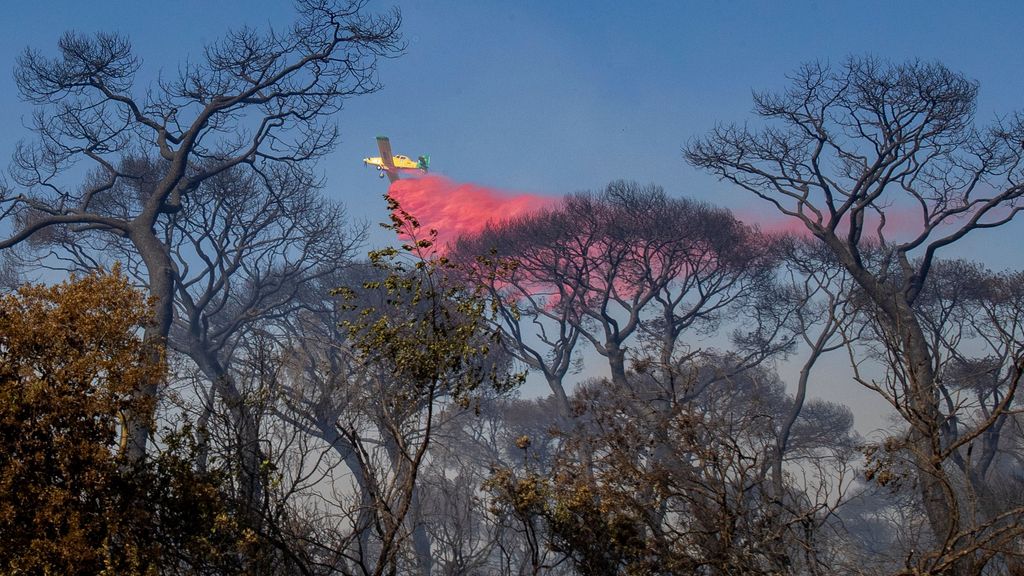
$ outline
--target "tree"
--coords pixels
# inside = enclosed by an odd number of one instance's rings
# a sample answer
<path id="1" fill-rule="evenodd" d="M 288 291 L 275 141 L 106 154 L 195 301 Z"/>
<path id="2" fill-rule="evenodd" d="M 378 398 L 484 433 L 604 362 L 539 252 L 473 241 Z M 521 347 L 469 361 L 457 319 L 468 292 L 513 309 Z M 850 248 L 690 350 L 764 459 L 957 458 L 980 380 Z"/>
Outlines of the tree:
<path id="1" fill-rule="evenodd" d="M 236 571 L 235 557 L 246 550 L 245 536 L 237 527 L 231 509 L 222 504 L 219 477 L 193 474 L 189 450 L 173 435 L 164 438 L 164 450 L 145 464 L 132 465 L 127 458 L 126 414 L 151 412 L 150 406 L 139 411 L 136 389 L 161 376 L 166 366 L 154 360 L 138 333 L 151 316 L 150 306 L 116 269 L 112 274 L 95 273 L 50 287 L 25 285 L 17 293 L 0 296 L 0 439 L 5 447 L 0 456 L 0 540 L 0 568 L 9 573 L 95 574 L 100 573 L 145 574 L 195 570 Z"/>
<path id="2" fill-rule="evenodd" d="M 967 430 L 950 426 L 958 418 L 940 399 L 938 361 L 930 348 L 918 307 L 940 251 L 975 231 L 1005 225 L 1021 209 L 1024 118 L 1015 116 L 984 130 L 974 127 L 977 84 L 939 64 L 916 62 L 895 65 L 872 58 L 851 58 L 836 69 L 819 63 L 805 65 L 793 75 L 785 93 L 758 93 L 754 95 L 755 111 L 766 122 L 760 129 L 733 125 L 719 126 L 707 136 L 693 140 L 685 149 L 686 159 L 759 197 L 800 224 L 829 250 L 858 286 L 886 353 L 891 401 L 907 426 L 903 442 L 911 457 L 920 498 L 935 545 L 914 554 L 909 563 L 922 572 L 978 573 L 990 556 L 980 551 L 1006 539 L 989 532 L 991 519 L 966 515 L 948 468 L 951 455 L 993 423 L 987 418 Z M 1021 367 L 1019 359 L 1007 394 L 1012 397 Z M 1007 410 L 1009 399 L 996 409 Z"/>
<path id="3" fill-rule="evenodd" d="M 173 269 L 175 316 L 168 338 L 168 348 L 189 358 L 206 378 L 206 386 L 201 389 L 197 431 L 204 435 L 214 408 L 228 412 L 231 433 L 219 436 L 230 444 L 222 447 L 235 455 L 220 461 L 235 470 L 241 500 L 251 509 L 253 523 L 257 521 L 261 499 L 259 418 L 258 391 L 242 389 L 235 376 L 235 365 L 244 365 L 254 351 L 246 344 L 277 318 L 285 316 L 305 303 L 297 296 L 322 277 L 332 275 L 349 263 L 352 249 L 362 236 L 357 228 L 353 238 L 345 228 L 345 212 L 341 207 L 322 198 L 317 183 L 307 175 L 271 167 L 259 175 L 233 167 L 202 182 L 193 190 L 181 210 L 157 221 L 158 234 L 169 248 Z M 130 242 L 109 235 L 79 233 L 62 245 L 76 267 L 90 268 L 106 260 L 121 261 L 141 285 L 147 281 L 143 264 Z M 160 174 L 159 166 L 152 166 L 150 176 L 113 189 L 122 197 L 146 196 Z M 200 438 L 201 449 L 208 450 L 207 439 Z"/>
<path id="4" fill-rule="evenodd" d="M 51 59 L 30 48 L 20 57 L 15 77 L 22 96 L 38 106 L 32 122 L 39 142 L 19 145 L 11 172 L 15 187 L 0 190 L 0 218 L 13 225 L 13 232 L 0 242 L 0 250 L 49 233 L 61 235 L 95 230 L 127 238 L 143 262 L 149 294 L 155 298 L 153 322 L 146 327 L 146 341 L 155 357 L 168 336 L 173 319 L 174 273 L 168 247 L 156 232 L 158 219 L 178 211 L 200 184 L 228 170 L 243 170 L 258 178 L 271 169 L 290 171 L 302 180 L 308 164 L 332 149 L 338 130 L 327 121 L 347 97 L 376 90 L 376 60 L 398 50 L 398 12 L 383 16 L 367 15 L 363 1 L 296 0 L 298 19 L 287 31 L 262 33 L 246 28 L 228 33 L 225 38 L 206 47 L 202 59 L 182 65 L 176 78 L 161 80 L 155 89 L 142 92 L 133 84 L 140 65 L 125 37 L 101 33 L 92 38 L 68 32 L 59 42 L 60 56 Z M 135 461 L 144 457 L 151 430 L 147 427 L 151 414 L 129 414 L 129 451 Z M 122 182 L 153 178 L 152 186 L 134 198 L 123 198 L 113 192 Z M 76 183 L 69 168 L 76 161 L 86 161 L 92 168 L 87 179 Z M 157 380 L 139 389 L 140 398 L 152 400 L 157 393 Z"/>
<path id="5" fill-rule="evenodd" d="M 37 570 L 74 571 L 76 564 L 101 567 L 108 561 L 103 556 L 103 542 L 117 535 L 120 527 L 118 472 L 119 435 L 123 434 L 120 418 L 138 401 L 132 395 L 137 387 L 161 374 L 162 364 L 150 362 L 133 332 L 144 323 L 149 312 L 142 298 L 125 284 L 123 277 L 95 275 L 51 288 L 26 287 L 0 301 L 0 384 L 2 392 L 2 432 L 5 449 L 0 460 L 0 496 L 4 501 L 0 530 L 5 542 L 3 564 L 6 570 Z"/>
<path id="6" fill-rule="evenodd" d="M 542 374 L 556 399 L 563 427 L 569 427 L 572 414 L 564 381 L 573 366 L 573 358 L 580 335 L 580 299 L 584 296 L 582 260 L 576 257 L 589 239 L 567 223 L 564 211 L 550 210 L 486 229 L 476 237 L 460 237 L 452 256 L 467 272 L 467 281 L 484 289 L 495 311 L 496 326 L 504 335 L 502 341 L 510 354 L 530 368 Z"/>
<path id="7" fill-rule="evenodd" d="M 370 263 L 357 263 L 319 280 L 291 313 L 262 325 L 282 360 L 276 415 L 301 435 L 292 445 L 292 463 L 284 478 L 327 478 L 336 488 L 328 494 L 308 494 L 314 534 L 298 538 L 306 543 L 311 564 L 355 574 L 413 573 L 428 574 L 434 570 L 434 547 L 427 526 L 422 473 L 430 458 L 443 414 L 458 414 L 476 403 L 478 395 L 509 390 L 521 380 L 512 375 L 487 318 L 489 309 L 478 294 L 458 281 L 461 276 L 453 263 L 433 251 L 431 239 L 417 238 L 418 223 L 392 203 L 394 216 L 389 228 L 411 234 L 415 238 L 403 247 L 370 252 Z M 328 281 L 342 284 L 336 299 L 314 290 Z M 313 482 L 305 483 L 308 489 L 323 490 Z"/>
<path id="8" fill-rule="evenodd" d="M 817 486 L 789 482 L 785 515 L 770 503 L 775 499 L 769 476 L 779 421 L 785 418 L 792 403 L 776 376 L 763 368 L 732 370 L 726 357 L 709 362 L 707 357 L 687 371 L 696 380 L 708 380 L 715 384 L 681 386 L 671 412 L 660 413 L 664 421 L 653 423 L 650 412 L 643 409 L 643 390 L 660 387 L 651 375 L 630 374 L 631 389 L 620 389 L 605 381 L 592 381 L 578 389 L 575 400 L 581 405 L 584 438 L 570 438 L 551 469 L 501 467 L 486 484 L 498 509 L 533 529 L 547 547 L 571 560 L 580 574 L 678 574 L 682 573 L 743 574 L 817 573 L 820 569 L 815 534 L 852 479 L 847 466 L 852 451 L 852 414 L 841 406 L 814 401 L 801 414 L 791 437 L 790 449 L 809 476 L 820 476 Z M 583 471 L 572 444 L 580 439 L 593 449 L 590 473 Z M 660 443 L 649 442 L 655 428 L 668 439 Z M 528 452 L 533 443 L 524 441 L 520 447 Z M 694 395 L 685 394 L 686 389 L 701 391 Z M 722 379 L 722 370 L 734 375 Z"/>
<path id="9" fill-rule="evenodd" d="M 851 300 L 855 300 L 850 278 L 827 249 L 812 239 L 790 237 L 781 242 L 786 280 L 772 304 L 781 307 L 791 334 L 806 347 L 806 355 L 799 372 L 794 400 L 788 414 L 779 425 L 772 464 L 773 491 L 778 505 L 784 507 L 783 467 L 793 429 L 806 403 L 813 368 L 825 354 L 849 345 L 859 337 L 860 324 L 856 323 L 857 309 Z"/>
<path id="10" fill-rule="evenodd" d="M 488 306 L 473 287 L 460 283 L 456 264 L 435 252 L 436 230 L 422 238 L 418 222 L 389 197 L 392 224 L 388 227 L 411 238 L 403 247 L 407 260 L 397 248 L 387 248 L 370 253 L 370 263 L 383 272 L 383 279 L 364 282 L 361 290 L 379 291 L 384 302 L 376 306 L 358 305 L 358 293 L 345 287 L 340 291 L 359 308 L 359 317 L 343 322 L 353 341 L 352 345 L 379 398 L 386 399 L 378 407 L 378 431 L 392 468 L 382 475 L 388 482 L 371 482 L 370 493 L 382 527 L 380 560 L 373 576 L 393 571 L 401 530 L 418 499 L 417 480 L 435 432 L 437 402 L 447 400 L 466 409 L 479 389 L 487 388 L 500 392 L 512 389 L 523 381 L 520 375 L 510 374 L 500 355 L 499 335 L 489 328 Z M 344 429 L 364 468 L 371 466 L 366 441 L 353 428 Z M 429 546 L 426 559 L 419 553 L 417 560 L 421 573 L 430 574 Z"/>
<path id="11" fill-rule="evenodd" d="M 519 399 L 503 396 L 483 398 L 474 411 L 450 410 L 443 417 L 437 433 L 444 442 L 436 442 L 431 452 L 431 459 L 424 471 L 424 487 L 429 491 L 424 499 L 429 511 L 427 524 L 433 538 L 435 562 L 441 574 L 466 575 L 481 573 L 508 575 L 535 573 L 553 574 L 555 566 L 547 559 L 556 555 L 543 547 L 543 541 L 534 530 L 538 526 L 528 518 L 526 524 L 503 512 L 500 507 L 488 506 L 480 486 L 494 484 L 489 480 L 496 469 L 520 469 L 525 465 L 532 470 L 549 470 L 564 435 L 550 433 L 560 420 L 557 400 L 553 395 L 540 399 Z M 529 443 L 528 462 L 523 462 L 523 446 Z"/>
<path id="12" fill-rule="evenodd" d="M 461 239 L 453 257 L 469 263 L 474 273 L 472 280 L 484 286 L 498 312 L 509 353 L 543 374 L 559 402 L 566 423 L 571 412 L 563 382 L 572 365 L 572 355 L 581 337 L 607 358 L 615 385 L 626 388 L 627 359 L 641 360 L 665 369 L 664 386 L 671 389 L 674 377 L 671 369 L 680 350 L 680 336 L 687 330 L 714 331 L 722 314 L 748 300 L 756 289 L 768 283 L 775 264 L 770 239 L 737 221 L 729 212 L 686 199 L 669 198 L 659 186 L 641 186 L 633 182 L 615 181 L 599 192 L 574 194 L 557 207 L 488 228 L 479 236 Z M 761 347 L 754 362 L 777 350 Z M 644 342 L 630 343 L 642 335 Z"/>

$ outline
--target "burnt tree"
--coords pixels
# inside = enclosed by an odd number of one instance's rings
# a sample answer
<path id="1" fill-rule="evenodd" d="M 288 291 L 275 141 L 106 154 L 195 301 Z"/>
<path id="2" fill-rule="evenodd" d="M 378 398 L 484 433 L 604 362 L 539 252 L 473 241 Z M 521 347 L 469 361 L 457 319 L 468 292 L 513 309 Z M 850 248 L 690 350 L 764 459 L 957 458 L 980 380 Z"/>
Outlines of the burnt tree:
<path id="1" fill-rule="evenodd" d="M 893 64 L 870 58 L 852 58 L 835 68 L 818 63 L 805 65 L 792 76 L 789 88 L 781 93 L 755 93 L 755 111 L 765 122 L 758 130 L 744 125 L 723 125 L 685 147 L 686 160 L 750 192 L 800 224 L 828 248 L 872 307 L 871 316 L 888 350 L 890 387 L 896 391 L 894 405 L 908 427 L 902 442 L 911 456 L 922 504 L 936 543 L 929 552 L 914 555 L 910 562 L 919 570 L 960 574 L 975 573 L 986 560 L 974 552 L 992 544 L 982 522 L 967 518 L 946 465 L 962 440 L 976 434 L 953 426 L 954 416 L 946 411 L 939 389 L 940 378 L 918 307 L 939 252 L 975 231 L 1004 225 L 1020 210 L 1024 124 L 1018 115 L 984 129 L 974 126 L 977 84 L 939 64 L 916 62 Z"/>
<path id="2" fill-rule="evenodd" d="M 0 250 L 52 232 L 59 234 L 101 231 L 126 238 L 142 260 L 149 292 L 156 302 L 154 323 L 146 329 L 145 341 L 155 347 L 166 341 L 173 321 L 174 269 L 168 246 L 156 229 L 160 217 L 177 212 L 203 182 L 230 169 L 263 173 L 275 165 L 300 172 L 333 148 L 338 130 L 329 120 L 346 98 L 378 89 L 375 72 L 378 59 L 399 52 L 399 14 L 371 15 L 361 1 L 297 0 L 297 19 L 287 30 L 259 32 L 244 27 L 207 46 L 201 58 L 182 64 L 176 77 L 163 79 L 147 90 L 134 82 L 140 65 L 126 37 L 101 33 L 89 38 L 69 31 L 58 43 L 59 55 L 52 59 L 30 48 L 19 58 L 15 76 L 22 97 L 38 106 L 31 123 L 39 139 L 18 145 L 12 168 L 12 184 L 0 191 L 0 219 L 10 223 L 11 232 L 0 243 Z M 134 199 L 125 214 L 109 211 L 110 193 L 119 183 L 147 177 L 151 162 L 137 162 L 139 157 L 159 157 L 160 174 L 147 194 Z M 150 434 L 146 413 L 130 417 L 130 452 L 134 459 L 143 459 Z M 78 161 L 90 166 L 89 176 L 81 180 L 71 168 Z M 159 381 L 142 386 L 141 396 L 156 397 Z"/>

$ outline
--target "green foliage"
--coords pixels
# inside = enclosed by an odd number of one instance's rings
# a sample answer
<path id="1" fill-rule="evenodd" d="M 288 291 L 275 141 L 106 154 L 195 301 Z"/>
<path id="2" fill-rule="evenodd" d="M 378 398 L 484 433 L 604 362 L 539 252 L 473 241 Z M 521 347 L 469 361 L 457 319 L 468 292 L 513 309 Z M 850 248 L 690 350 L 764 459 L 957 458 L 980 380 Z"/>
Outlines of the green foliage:
<path id="1" fill-rule="evenodd" d="M 336 290 L 346 301 L 345 308 L 359 311 L 354 318 L 344 321 L 343 325 L 366 365 L 383 367 L 394 381 L 402 384 L 396 392 L 396 400 L 422 400 L 440 394 L 448 395 L 464 406 L 468 405 L 481 385 L 486 385 L 500 392 L 512 389 L 523 381 L 523 374 L 509 374 L 497 353 L 500 349 L 499 333 L 491 328 L 490 317 L 493 313 L 479 289 L 471 287 L 460 281 L 460 268 L 437 250 L 435 230 L 428 230 L 426 238 L 421 237 L 420 223 L 392 198 L 387 196 L 392 222 L 381 226 L 409 239 L 400 249 L 390 247 L 368 253 L 371 264 L 382 273 L 381 278 L 364 282 L 359 290 L 347 287 Z"/>

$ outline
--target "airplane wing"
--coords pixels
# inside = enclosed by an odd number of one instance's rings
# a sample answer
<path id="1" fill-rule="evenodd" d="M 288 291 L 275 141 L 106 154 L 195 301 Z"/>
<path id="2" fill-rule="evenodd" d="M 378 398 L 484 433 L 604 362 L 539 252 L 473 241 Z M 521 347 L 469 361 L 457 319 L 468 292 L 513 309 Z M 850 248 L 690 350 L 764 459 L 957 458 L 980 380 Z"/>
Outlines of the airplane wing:
<path id="1" fill-rule="evenodd" d="M 398 180 L 398 173 L 393 160 L 393 156 L 389 139 L 383 136 L 377 136 L 377 142 L 381 157 L 382 162 L 384 166 L 383 170 L 387 175 L 389 179 L 392 183 Z"/>

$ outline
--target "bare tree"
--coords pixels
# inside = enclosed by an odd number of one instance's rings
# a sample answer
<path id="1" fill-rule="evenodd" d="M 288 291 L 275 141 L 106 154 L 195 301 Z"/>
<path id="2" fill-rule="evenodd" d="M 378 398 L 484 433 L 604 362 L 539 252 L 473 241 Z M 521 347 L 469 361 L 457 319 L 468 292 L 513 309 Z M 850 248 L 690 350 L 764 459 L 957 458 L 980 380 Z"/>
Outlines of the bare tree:
<path id="1" fill-rule="evenodd" d="M 584 262 L 574 256 L 588 250 L 586 243 L 593 240 L 580 234 L 566 219 L 566 214 L 559 210 L 548 210 L 485 229 L 480 235 L 460 238 L 452 257 L 461 263 L 467 272 L 467 280 L 483 288 L 497 312 L 498 327 L 504 336 L 502 341 L 509 353 L 530 368 L 542 374 L 557 402 L 562 426 L 568 428 L 572 412 L 564 380 L 573 367 L 573 358 L 580 335 L 580 301 L 584 295 L 583 278 Z"/>
<path id="2" fill-rule="evenodd" d="M 333 148 L 338 133 L 328 118 L 341 108 L 344 98 L 376 90 L 376 60 L 398 51 L 398 12 L 379 17 L 367 13 L 363 1 L 297 0 L 297 22 L 282 32 L 240 29 L 207 46 L 201 59 L 183 65 L 174 79 L 162 79 L 150 90 L 141 90 L 134 83 L 140 64 L 125 37 L 102 33 L 90 38 L 69 32 L 59 41 L 60 56 L 51 59 L 30 48 L 21 56 L 14 76 L 23 97 L 37 105 L 32 124 L 40 140 L 18 146 L 12 169 L 13 187 L 0 192 L 0 218 L 14 224 L 14 232 L 0 242 L 0 248 L 9 248 L 47 230 L 102 231 L 127 238 L 143 262 L 149 291 L 156 301 L 154 324 L 146 329 L 146 341 L 154 344 L 166 341 L 173 321 L 174 269 L 168 249 L 156 231 L 158 218 L 181 210 L 182 203 L 202 182 L 231 169 L 262 173 L 277 165 L 298 171 Z M 148 194 L 133 201 L 126 215 L 111 214 L 104 199 L 121 182 L 141 179 L 149 175 L 132 160 L 142 153 L 160 157 L 160 173 Z M 130 421 L 130 455 L 137 460 L 144 457 L 150 432 L 148 414 L 132 414 Z M 78 183 L 69 169 L 77 160 L 89 163 L 92 176 Z M 159 382 L 148 383 L 139 394 L 155 398 Z"/>
<path id="3" fill-rule="evenodd" d="M 812 370 L 824 355 L 852 344 L 857 338 L 856 310 L 852 302 L 854 295 L 851 289 L 851 281 L 844 268 L 834 259 L 826 248 L 810 239 L 790 237 L 783 244 L 785 277 L 781 306 L 792 309 L 787 318 L 790 332 L 806 347 L 804 361 L 800 368 L 794 398 L 787 416 L 779 424 L 772 466 L 773 490 L 779 505 L 783 505 L 783 467 L 793 430 L 807 399 Z"/>
<path id="4" fill-rule="evenodd" d="M 191 358 L 200 368 L 231 415 L 236 432 L 235 449 L 243 502 L 247 509 L 257 508 L 260 491 L 260 447 L 252 398 L 241 391 L 232 378 L 232 364 L 247 352 L 238 346 L 241 340 L 254 337 L 253 330 L 266 330 L 266 324 L 302 305 L 298 294 L 320 278 L 331 275 L 349 263 L 354 241 L 344 230 L 344 211 L 318 197 L 315 183 L 289 172 L 266 171 L 262 179 L 226 170 L 199 186 L 181 211 L 169 217 L 163 237 L 173 253 L 177 313 L 168 345 Z"/>
<path id="5" fill-rule="evenodd" d="M 672 367 L 682 332 L 691 329 L 714 331 L 723 312 L 752 295 L 753 288 L 769 282 L 774 265 L 770 239 L 736 221 L 729 212 L 684 199 L 669 198 L 660 187 L 617 181 L 597 194 L 576 194 L 556 208 L 491 227 L 478 236 L 461 239 L 455 256 L 465 261 L 477 260 L 475 280 L 487 287 L 498 310 L 511 352 L 528 366 L 543 373 L 567 415 L 570 410 L 563 382 L 571 367 L 572 354 L 581 336 L 609 361 L 614 382 L 624 387 L 628 341 L 639 333 L 656 346 L 655 360 L 661 367 Z M 760 334 L 760 344 L 771 341 L 771 335 Z M 653 355 L 641 353 L 637 343 L 634 358 Z M 666 385 L 671 387 L 672 371 L 667 369 Z"/>
<path id="6" fill-rule="evenodd" d="M 957 260 L 937 260 L 918 302 L 918 313 L 936 368 L 938 390 L 953 441 L 947 449 L 955 474 L 954 478 L 964 515 L 970 524 L 995 524 L 989 527 L 990 537 L 1005 531 L 996 541 L 1008 541 L 1020 535 L 1019 519 L 1024 511 L 1024 500 L 1006 493 L 1003 489 L 1018 482 L 998 472 L 1007 466 L 1010 455 L 1003 441 L 1004 434 L 1012 434 L 1014 416 L 1020 412 L 1020 397 L 1015 393 L 1019 384 L 1021 355 L 1024 348 L 1024 298 L 1020 273 L 994 274 L 978 264 Z"/>
<path id="7" fill-rule="evenodd" d="M 679 263 L 669 260 L 673 246 L 666 243 L 673 228 L 669 225 L 674 215 L 666 209 L 669 202 L 662 189 L 654 186 L 641 187 L 634 183 L 620 181 L 609 184 L 599 195 L 579 194 L 569 197 L 565 204 L 566 219 L 581 238 L 580 249 L 569 254 L 579 262 L 582 295 L 580 299 L 579 331 L 601 356 L 607 358 L 613 384 L 626 389 L 627 341 L 638 331 L 645 309 L 662 287 L 682 271 Z"/>
<path id="8" fill-rule="evenodd" d="M 349 263 L 355 243 L 361 238 L 361 230 L 346 231 L 344 209 L 320 198 L 317 184 L 302 172 L 271 167 L 258 173 L 229 168 L 202 182 L 183 200 L 181 210 L 156 220 L 157 233 L 169 253 L 173 268 L 175 315 L 168 341 L 168 348 L 192 360 L 205 377 L 206 383 L 197 390 L 198 407 L 194 408 L 199 446 L 197 468 L 207 470 L 208 425 L 215 409 L 225 409 L 230 416 L 232 434 L 227 437 L 235 457 L 221 459 L 239 483 L 239 503 L 254 523 L 258 521 L 261 494 L 260 467 L 261 457 L 257 420 L 259 390 L 243 391 L 236 383 L 234 365 L 250 361 L 244 356 L 254 354 L 248 339 L 262 340 L 275 319 L 285 317 L 309 301 L 299 297 L 322 277 L 334 275 Z M 141 286 L 147 281 L 144 263 L 128 239 L 94 231 L 51 236 L 48 258 L 61 260 L 74 269 L 90 269 L 117 262 L 132 273 Z M 161 174 L 160 161 L 148 161 L 148 176 L 113 186 L 106 211 L 127 217 L 130 199 L 148 196 Z M 141 170 L 147 160 L 135 159 Z"/>
<path id="9" fill-rule="evenodd" d="M 1009 221 L 1020 210 L 1023 122 L 1019 115 L 983 131 L 974 127 L 977 84 L 941 65 L 916 62 L 894 65 L 871 58 L 851 58 L 836 69 L 822 64 L 807 64 L 791 77 L 791 85 L 783 94 L 755 93 L 755 111 L 768 123 L 760 130 L 730 124 L 690 143 L 685 150 L 687 160 L 749 191 L 799 223 L 823 243 L 854 280 L 873 309 L 872 314 L 888 350 L 894 405 L 908 426 L 905 441 L 912 458 L 921 500 L 936 544 L 911 560 L 918 570 L 976 574 L 986 560 L 975 552 L 992 544 L 984 526 L 965 515 L 946 465 L 954 449 L 992 423 L 985 419 L 970 431 L 953 429 L 941 398 L 936 362 L 916 307 L 931 273 L 937 252 L 976 230 L 997 227 Z"/>

